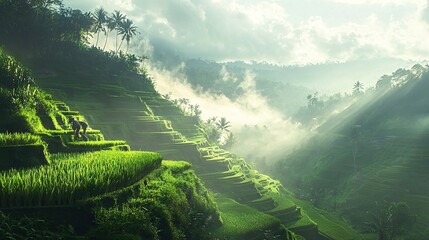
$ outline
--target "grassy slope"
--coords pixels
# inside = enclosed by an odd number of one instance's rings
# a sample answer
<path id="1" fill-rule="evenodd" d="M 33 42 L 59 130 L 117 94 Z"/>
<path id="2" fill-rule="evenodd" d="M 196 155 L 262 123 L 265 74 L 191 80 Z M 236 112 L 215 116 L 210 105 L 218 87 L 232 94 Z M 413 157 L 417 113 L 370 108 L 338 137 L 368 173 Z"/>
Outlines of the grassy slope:
<path id="1" fill-rule="evenodd" d="M 190 160 L 199 172 L 215 169 L 221 166 L 223 162 L 236 165 L 235 171 L 249 167 L 243 160 L 230 158 L 231 154 L 221 149 L 209 148 L 194 126 L 196 123 L 194 119 L 184 117 L 178 108 L 155 93 L 133 91 L 114 85 L 94 83 L 91 88 L 84 88 L 82 83 L 76 81 L 72 83 L 47 78 L 41 79 L 40 84 L 63 100 L 69 102 L 76 108 L 82 109 L 90 122 L 90 125 L 102 129 L 106 136 L 118 138 L 126 138 L 133 148 L 162 152 L 167 158 Z M 276 191 L 277 184 L 271 185 L 271 178 L 249 173 L 246 179 L 257 182 L 259 190 L 255 189 L 251 191 L 269 192 Z M 297 216 L 304 213 L 303 219 L 293 223 L 294 227 L 310 225 L 314 226 L 314 222 L 308 219 L 304 212 L 297 212 Z M 283 206 L 284 199 L 276 199 L 277 204 L 281 204 L 276 208 L 283 212 L 290 207 L 297 207 L 294 203 L 290 202 L 291 206 Z M 249 206 L 260 206 L 264 209 L 273 208 L 264 203 L 258 204 L 257 200 Z M 92 78 L 87 79 L 76 77 L 84 82 L 94 82 Z M 207 157 L 206 161 L 211 164 L 207 165 L 200 160 L 202 156 Z M 69 93 L 69 90 L 76 87 L 80 88 L 78 92 Z M 225 183 L 236 181 L 226 175 Z M 221 172 L 228 170 L 228 166 L 218 170 L 221 177 Z M 332 224 L 332 228 L 343 228 L 340 223 L 339 227 Z M 284 223 L 288 226 L 292 224 L 285 220 Z M 275 215 L 283 215 L 283 213 L 269 213 Z M 328 225 L 332 222 L 326 221 L 323 225 Z M 181 130 L 180 134 L 176 132 L 176 128 Z M 242 182 L 243 186 L 247 184 L 246 180 Z M 191 138 L 196 141 L 186 141 Z M 292 217 L 281 217 L 287 219 Z"/>
<path id="2" fill-rule="evenodd" d="M 220 239 L 261 239 L 265 237 L 272 237 L 269 239 L 280 239 L 281 234 L 285 234 L 285 232 L 279 232 L 280 228 L 280 221 L 276 218 L 265 214 L 255 209 L 238 203 L 231 199 L 223 197 L 219 197 L 215 199 L 217 201 L 223 222 L 223 227 L 216 229 L 213 233 L 214 237 Z"/>
<path id="3" fill-rule="evenodd" d="M 135 232 L 134 237 L 146 237 L 151 234 L 148 238 L 155 239 L 159 237 L 167 239 L 178 239 L 185 234 L 199 240 L 200 229 L 219 221 L 219 214 L 217 208 L 210 195 L 190 168 L 190 164 L 183 162 L 164 162 L 160 168 L 161 158 L 159 154 L 136 151 L 130 151 L 125 141 L 105 141 L 99 130 L 90 129 L 87 133 L 90 141 L 84 142 L 74 139 L 67 123 L 67 115 L 85 119 L 76 111 L 70 111 L 69 107 L 61 102 L 51 100 L 43 95 L 43 100 L 53 110 L 48 113 L 32 111 L 32 117 L 40 126 L 31 129 L 32 123 L 24 115 L 22 121 L 34 132 L 21 134 L 0 134 L 0 146 L 4 148 L 13 147 L 17 151 L 33 144 L 39 144 L 59 153 L 50 155 L 51 163 L 46 165 L 29 169 L 8 169 L 0 171 L 0 209 L 8 212 L 12 217 L 5 216 L 1 212 L 0 238 L 23 239 L 31 238 L 56 239 L 65 237 L 72 239 L 73 235 L 80 234 L 79 239 L 99 237 L 98 233 L 111 237 L 118 233 L 109 224 L 116 226 L 125 222 L 127 226 L 137 226 L 148 231 Z M 96 212 L 100 208 L 107 208 L 113 204 L 122 204 L 127 200 L 133 211 L 127 213 L 128 206 L 111 212 L 107 211 Z M 75 231 L 56 229 L 61 224 L 75 227 Z M 147 221 L 147 210 L 153 212 L 151 221 Z M 24 215 L 45 219 L 39 221 L 25 217 L 20 219 Z M 200 221 L 200 216 L 210 217 L 210 221 Z M 118 148 L 126 151 L 99 151 Z M 95 210 L 97 223 L 91 222 Z M 177 218 L 185 219 L 181 226 L 177 221 Z M 123 222 L 118 222 L 117 217 L 125 217 Z M 139 204 L 145 202 L 153 206 Z M 91 199 L 88 203 L 88 198 L 101 195 Z M 148 190 L 153 185 L 153 191 Z M 116 218 L 109 220 L 112 215 Z M 44 150 L 43 154 L 50 154 Z M 145 177 L 149 172 L 151 176 Z M 144 214 L 135 218 L 140 213 Z"/>
<path id="4" fill-rule="evenodd" d="M 427 161 L 429 154 L 426 144 L 429 137 L 429 126 L 427 120 L 427 108 L 426 93 L 429 88 L 429 77 L 426 73 L 422 75 L 409 74 L 409 83 L 401 87 L 385 93 L 377 92 L 372 96 L 366 97 L 338 116 L 319 128 L 319 134 L 315 137 L 303 148 L 293 153 L 283 162 L 279 163 L 276 167 L 282 175 L 282 180 L 293 186 L 295 191 L 304 197 L 314 199 L 316 203 L 324 208 L 336 211 L 357 225 L 363 226 L 362 222 L 367 218 L 366 212 L 370 211 L 375 201 L 386 199 L 392 201 L 405 201 L 417 215 L 419 223 L 414 231 L 417 238 L 424 239 L 426 235 L 429 210 L 428 166 Z M 356 162 L 357 172 L 354 171 L 353 153 L 355 146 L 350 137 L 351 127 L 354 123 L 362 126 L 362 133 L 357 145 L 357 151 Z M 312 189 L 312 191 L 300 191 L 300 189 Z"/>
<path id="5" fill-rule="evenodd" d="M 144 176 L 158 167 L 161 162 L 161 158 L 158 154 L 142 152 L 103 151 L 101 152 L 92 152 L 80 154 L 53 156 L 51 164 L 29 169 L 14 169 L 0 172 L 0 184 L 2 187 L 0 190 L 1 207 L 5 208 L 14 207 L 27 207 L 61 205 L 72 205 L 89 197 L 116 190 L 130 185 L 139 180 Z"/>
<path id="6" fill-rule="evenodd" d="M 51 155 L 52 164 L 28 170 L 14 170 L 1 172 L 3 179 L 1 193 L 1 208 L 26 206 L 32 217 L 42 216 L 48 220 L 44 225 L 33 224 L 32 220 L 19 220 L 20 232 L 15 231 L 15 220 L 4 218 L 12 227 L 8 229 L 0 227 L 1 232 L 0 236 L 29 237 L 51 235 L 55 237 L 71 235 L 67 232 L 52 233 L 50 225 L 54 221 L 61 224 L 73 224 L 79 231 L 83 238 L 98 236 L 108 233 L 114 239 L 118 236 L 109 224 L 118 225 L 117 218 L 124 217 L 129 226 L 137 225 L 144 230 L 143 235 L 152 234 L 149 238 L 163 237 L 168 238 L 172 237 L 176 239 L 182 234 L 194 235 L 194 239 L 203 234 L 197 229 L 203 229 L 201 221 L 193 223 L 194 229 L 185 226 L 197 217 L 210 215 L 210 221 L 205 222 L 209 225 L 219 220 L 216 206 L 200 181 L 192 172 L 188 163 L 165 161 L 160 168 L 141 180 L 143 176 L 157 168 L 160 162 L 160 156 L 154 153 L 119 151 L 106 151 L 68 154 L 67 147 L 62 153 Z M 97 224 L 81 226 L 79 222 L 72 219 L 78 216 L 74 214 L 63 215 L 60 220 L 49 208 L 41 215 L 30 209 L 36 205 L 74 205 L 76 200 L 85 200 L 89 197 L 99 194 L 105 194 L 90 201 L 92 206 L 108 207 L 112 201 L 99 200 L 109 198 L 120 204 L 126 198 L 132 206 L 132 212 L 127 212 L 127 208 L 97 212 L 96 217 Z M 15 134 L 13 135 L 2 135 L 2 144 L 7 146 L 42 141 L 38 136 Z M 105 147 L 111 145 L 109 141 L 69 142 L 65 141 L 67 145 L 71 144 L 75 148 L 101 144 Z M 148 198 L 147 194 L 152 194 L 150 204 L 155 204 L 152 208 L 147 205 L 138 204 L 141 200 Z M 192 218 L 179 225 L 172 217 L 175 213 L 177 217 Z M 53 130 L 54 134 L 68 137 L 71 133 L 67 131 Z M 145 216 L 148 209 L 153 212 L 152 220 L 148 221 Z M 27 190 L 22 190 L 13 182 L 22 183 Z M 144 214 L 142 218 L 132 218 L 143 210 Z M 130 232 L 130 236 L 142 236 L 141 232 Z M 154 185 L 154 193 L 150 193 L 148 186 Z M 132 169 L 143 174 L 133 176 Z M 109 174 L 111 170 L 118 173 L 116 177 Z M 45 138 L 49 138 L 50 134 L 48 129 L 48 134 L 42 134 Z M 54 185 L 58 191 L 49 188 Z M 9 208 L 8 212 L 12 214 L 14 210 Z M 37 177 L 39 172 L 44 175 Z M 162 209 L 163 213 L 155 212 Z M 118 141 L 122 145 L 125 141 Z M 51 182 L 52 177 L 57 180 Z M 25 197 L 24 201 L 18 198 Z M 79 205 L 86 204 L 81 201 Z M 86 220 L 81 224 L 87 224 Z M 90 233 L 84 233 L 90 229 Z"/>

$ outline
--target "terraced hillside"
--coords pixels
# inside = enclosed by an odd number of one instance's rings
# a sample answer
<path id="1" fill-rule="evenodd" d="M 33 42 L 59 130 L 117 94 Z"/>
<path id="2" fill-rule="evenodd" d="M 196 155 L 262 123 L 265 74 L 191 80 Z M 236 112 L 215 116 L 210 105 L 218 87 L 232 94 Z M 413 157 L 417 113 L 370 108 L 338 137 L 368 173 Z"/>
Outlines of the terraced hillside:
<path id="1" fill-rule="evenodd" d="M 224 197 L 231 198 L 240 203 L 255 208 L 260 211 L 273 216 L 280 220 L 290 230 L 309 239 L 359 239 L 360 235 L 340 221 L 322 221 L 317 224 L 311 220 L 305 212 L 291 200 L 292 196 L 279 182 L 259 173 L 248 165 L 243 158 L 215 146 L 209 146 L 203 134 L 198 131 L 196 118 L 186 116 L 171 102 L 164 99 L 157 93 L 113 84 L 99 83 L 88 78 L 79 77 L 80 81 L 63 79 L 61 81 L 55 78 L 40 78 L 40 85 L 52 93 L 58 98 L 68 102 L 72 106 L 81 110 L 85 115 L 92 126 L 102 129 L 103 133 L 110 138 L 125 138 L 132 148 L 160 152 L 164 158 L 189 161 L 207 186 Z M 331 229 L 320 234 L 318 230 L 318 224 L 326 227 L 322 229 Z M 337 232 L 335 236 L 330 236 L 333 232 Z"/>
<path id="2" fill-rule="evenodd" d="M 48 113 L 41 111 L 35 118 L 40 118 L 42 127 L 35 133 L 0 133 L 0 186 L 0 239 L 61 239 L 65 238 L 94 239 L 118 239 L 142 237 L 149 239 L 177 239 L 185 234 L 191 239 L 207 238 L 212 230 L 222 231 L 223 227 L 217 208 L 212 198 L 195 174 L 188 163 L 175 161 L 161 161 L 160 154 L 140 151 L 131 151 L 124 140 L 104 140 L 104 136 L 99 130 L 89 129 L 87 133 L 89 140 L 75 139 L 67 120 L 70 115 L 84 121 L 84 117 L 78 111 L 73 111 L 63 102 L 50 100 L 49 95 L 46 99 L 53 110 Z M 283 234 L 284 230 L 274 221 L 264 221 L 268 224 L 260 228 L 261 232 L 268 231 Z M 230 233 L 231 237 L 239 238 L 241 234 L 248 234 L 255 229 L 247 228 L 240 234 Z M 172 220 L 170 215 L 180 216 L 179 220 Z M 164 199 L 159 196 L 168 196 L 175 199 Z M 208 228 L 206 232 L 196 230 Z M 289 239 L 295 239 L 292 234 Z M 188 184 L 182 187 L 183 182 Z"/>
<path id="3" fill-rule="evenodd" d="M 85 136 L 75 136 L 68 121 L 70 116 L 81 120 L 85 119 L 78 111 L 72 110 L 63 102 L 53 100 L 51 96 L 34 84 L 32 73 L 0 48 L 0 227 L 0 239 L 176 239 L 208 239 L 212 231 L 222 231 L 224 227 L 216 204 L 213 198 L 191 168 L 189 163 L 177 161 L 163 161 L 160 154 L 151 152 L 131 151 L 124 140 L 105 140 L 101 132 L 90 127 Z M 287 237 L 285 229 L 278 222 L 271 219 L 264 219 L 259 226 L 257 234 L 252 227 L 243 228 L 239 234 L 229 231 L 231 238 L 239 238 L 241 234 L 247 235 L 254 232 L 256 237 L 268 231 Z M 224 216 L 226 221 L 238 221 L 230 216 Z M 295 236 L 291 235 L 287 239 L 293 240 Z M 231 204 L 240 208 L 240 203 Z"/>
<path id="4" fill-rule="evenodd" d="M 365 229 L 365 223 L 369 218 L 367 211 L 372 212 L 376 201 L 406 202 L 417 219 L 417 224 L 414 229 L 409 229 L 409 239 L 427 239 L 429 230 L 427 223 L 429 212 L 429 155 L 428 148 L 429 134 L 427 92 L 429 88 L 429 77 L 427 68 L 418 65 L 409 70 L 398 71 L 388 78 L 394 83 L 400 81 L 401 85 L 387 89 L 380 89 L 362 99 L 343 113 L 332 119 L 319 128 L 319 133 L 302 148 L 296 151 L 275 166 L 277 175 L 282 177 L 282 181 L 289 183 L 292 189 L 304 197 L 313 199 L 319 206 L 332 211 L 336 211 L 361 229 Z M 356 138 L 352 138 L 352 130 L 355 125 L 359 125 L 359 133 Z M 303 189 L 312 189 L 312 191 L 303 191 Z"/>

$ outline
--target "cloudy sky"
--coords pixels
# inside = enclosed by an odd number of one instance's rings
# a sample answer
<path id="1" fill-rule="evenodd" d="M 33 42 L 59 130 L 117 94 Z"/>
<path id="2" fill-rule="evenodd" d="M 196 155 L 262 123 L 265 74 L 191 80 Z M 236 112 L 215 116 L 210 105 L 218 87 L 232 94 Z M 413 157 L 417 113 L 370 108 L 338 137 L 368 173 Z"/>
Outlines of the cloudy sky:
<path id="1" fill-rule="evenodd" d="M 131 52 L 148 55 L 153 49 L 166 52 L 173 51 L 185 57 L 219 61 L 248 60 L 264 61 L 285 65 L 299 65 L 302 70 L 294 77 L 303 82 L 303 74 L 313 81 L 308 86 L 318 90 L 323 86 L 335 92 L 350 89 L 357 80 L 365 82 L 365 86 L 372 86 L 382 74 L 389 74 L 400 67 L 410 67 L 414 62 L 426 61 L 429 57 L 429 15 L 427 0 L 143 0 L 64 0 L 65 5 L 85 11 L 91 11 L 101 6 L 108 11 L 120 10 L 136 23 L 141 34 L 139 41 L 131 42 Z M 247 135 L 236 148 L 245 150 L 237 152 L 245 155 L 259 153 L 269 154 L 272 159 L 272 152 L 284 153 L 285 146 L 291 148 L 302 140 L 305 135 L 300 127 L 273 110 L 266 104 L 266 100 L 256 91 L 252 73 L 246 74 L 247 84 L 246 93 L 234 102 L 223 96 L 202 95 L 186 83 L 182 64 L 175 70 L 166 70 L 156 64 L 149 66 L 151 75 L 156 79 L 157 89 L 162 93 L 172 92 L 173 98 L 185 97 L 200 105 L 206 118 L 212 116 L 226 116 L 232 124 L 234 133 L 240 138 L 241 128 L 244 124 L 264 126 L 264 136 L 253 134 L 259 139 L 253 139 Z M 266 144 L 250 144 L 276 139 L 277 145 L 267 149 Z M 326 67 L 321 70 L 314 69 L 315 64 Z"/>
<path id="2" fill-rule="evenodd" d="M 91 11 L 102 5 L 107 11 L 121 10 L 138 25 L 141 36 L 150 41 L 154 46 L 166 46 L 188 57 L 207 59 L 220 61 L 237 60 L 252 60 L 265 61 L 288 65 L 295 64 L 303 65 L 330 62 L 343 62 L 355 60 L 394 58 L 403 60 L 420 61 L 426 60 L 429 55 L 429 31 L 427 7 L 427 0 L 144 0 L 64 0 L 66 6 Z"/>

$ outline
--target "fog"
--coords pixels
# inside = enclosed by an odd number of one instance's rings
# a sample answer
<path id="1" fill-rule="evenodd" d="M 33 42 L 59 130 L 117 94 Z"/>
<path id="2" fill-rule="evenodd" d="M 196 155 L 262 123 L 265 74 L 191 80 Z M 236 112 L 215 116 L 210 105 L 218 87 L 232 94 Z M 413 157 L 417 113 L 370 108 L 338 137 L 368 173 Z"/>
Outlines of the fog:
<path id="1" fill-rule="evenodd" d="M 173 99 L 185 98 L 189 99 L 191 103 L 200 105 L 202 110 L 202 119 L 206 120 L 211 117 L 226 117 L 231 123 L 231 131 L 239 141 L 233 146 L 233 151 L 254 161 L 263 159 L 274 160 L 278 159 L 303 141 L 307 136 L 309 132 L 298 123 L 294 122 L 289 118 L 285 118 L 282 114 L 271 108 L 267 103 L 266 99 L 258 93 L 255 86 L 254 75 L 251 71 L 247 71 L 242 82 L 240 87 L 244 90 L 244 94 L 233 101 L 222 94 L 215 94 L 204 92 L 200 89 L 192 88 L 190 84 L 186 82 L 186 77 L 183 73 L 184 64 L 178 66 L 175 70 L 171 71 L 167 70 L 161 65 L 153 63 L 148 63 L 147 67 L 151 76 L 155 79 L 157 90 L 163 94 L 170 94 Z M 221 74 L 222 78 L 218 81 L 233 81 L 237 79 L 229 74 L 225 68 L 221 68 Z"/>
<path id="2" fill-rule="evenodd" d="M 67 6 L 80 8 L 84 11 L 92 11 L 102 5 L 107 11 L 120 10 L 137 25 L 140 35 L 130 43 L 130 53 L 149 56 L 149 60 L 145 64 L 156 83 L 157 88 L 162 94 L 171 93 L 173 98 L 188 98 L 190 102 L 201 106 L 203 120 L 213 116 L 225 117 L 231 122 L 233 131 L 240 140 L 234 151 L 258 159 L 266 158 L 275 159 L 299 144 L 309 134 L 302 127 L 268 105 L 267 100 L 256 90 L 254 77 L 260 74 L 249 67 L 241 80 L 222 67 L 218 81 L 243 81 L 240 86 L 245 92 L 237 98 L 232 100 L 221 93 L 214 94 L 191 86 L 187 81 L 183 59 L 205 59 L 222 63 L 227 61 L 264 62 L 289 68 L 282 72 L 282 80 L 298 86 L 304 86 L 315 91 L 331 94 L 338 92 L 350 92 L 354 82 L 361 81 L 367 87 L 373 86 L 379 77 L 392 72 L 401 67 L 408 67 L 417 62 L 425 62 L 429 53 L 429 42 L 420 40 L 429 38 L 428 11 L 428 4 L 426 0 L 407 1 L 399 0 L 374 1 L 370 0 L 347 1 L 337 0 L 315 1 L 281 0 L 239 0 L 235 1 L 221 0 L 184 1 L 175 0 L 142 1 L 132 0 L 64 0 Z M 111 40 L 107 48 L 114 46 Z M 174 58 L 180 62 L 170 61 Z M 99 41 L 103 42 L 103 35 Z"/>

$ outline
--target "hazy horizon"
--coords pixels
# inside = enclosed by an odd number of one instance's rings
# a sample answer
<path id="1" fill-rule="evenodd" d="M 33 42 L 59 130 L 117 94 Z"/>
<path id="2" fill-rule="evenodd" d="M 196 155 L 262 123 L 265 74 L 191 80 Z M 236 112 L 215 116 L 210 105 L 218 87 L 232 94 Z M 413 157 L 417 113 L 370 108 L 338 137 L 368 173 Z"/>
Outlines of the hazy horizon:
<path id="1" fill-rule="evenodd" d="M 294 0 L 281 1 L 277 0 L 251 1 L 238 0 L 234 1 L 215 0 L 193 1 L 165 0 L 159 1 L 113 0 L 106 1 L 94 0 L 64 0 L 65 5 L 85 11 L 92 11 L 99 6 L 109 11 L 120 10 L 136 23 L 143 37 L 148 39 L 154 44 L 165 44 L 185 57 L 208 59 L 217 61 L 252 60 L 288 65 L 300 64 L 301 65 L 331 62 L 345 62 L 360 59 L 394 58 L 410 61 L 424 61 L 429 51 L 429 44 L 419 40 L 429 36 L 427 5 L 426 0 L 405 1 L 401 0 L 386 0 L 382 1 L 362 0 L 345 1 L 341 0 L 298 1 Z"/>
<path id="2" fill-rule="evenodd" d="M 412 2 L 401 0 L 355 0 L 351 1 L 339 0 L 300 1 L 294 0 L 281 1 L 277 0 L 237 0 L 233 1 L 219 0 L 188 1 L 172 0 L 150 1 L 141 2 L 134 0 L 64 0 L 65 5 L 85 11 L 93 11 L 100 6 L 109 11 L 120 10 L 137 25 L 140 35 L 130 43 L 130 52 L 151 57 L 146 65 L 157 84 L 157 89 L 163 94 L 171 92 L 173 98 L 188 98 L 194 104 L 199 104 L 203 110 L 203 118 L 214 116 L 226 116 L 232 123 L 234 133 L 239 133 L 241 128 L 247 125 L 269 126 L 276 121 L 280 129 L 265 132 L 289 132 L 288 137 L 280 140 L 278 149 L 291 148 L 306 135 L 287 115 L 282 115 L 278 109 L 273 108 L 255 87 L 254 76 L 264 77 L 268 81 L 281 81 L 309 89 L 308 93 L 333 94 L 339 92 L 351 92 L 354 83 L 359 80 L 367 88 L 373 86 L 382 75 L 390 74 L 399 68 L 409 68 L 416 63 L 425 63 L 429 54 L 429 43 L 419 40 L 429 38 L 429 29 L 427 9 L 428 4 L 426 0 L 419 0 Z M 217 95 L 202 91 L 189 84 L 185 72 L 187 59 L 201 59 L 223 63 L 227 61 L 264 62 L 288 67 L 278 69 L 269 73 L 259 72 L 250 65 L 244 69 L 248 74 L 237 78 L 241 81 L 249 83 L 242 96 L 233 101 L 223 94 Z M 299 100 L 304 106 L 307 100 L 303 97 Z M 112 39 L 107 46 L 115 47 Z M 263 138 L 277 137 L 273 134 Z M 267 115 L 275 116 L 267 120 Z"/>
<path id="3" fill-rule="evenodd" d="M 253 1 L 238 0 L 234 1 L 215 0 L 193 1 L 166 0 L 160 1 L 112 0 L 107 1 L 95 0 L 64 0 L 66 7 L 78 8 L 84 11 L 93 11 L 98 7 L 102 7 L 109 11 L 120 10 L 138 26 L 139 40 L 131 41 L 130 51 L 139 55 L 143 54 L 150 55 L 155 51 L 159 51 L 186 59 L 202 59 L 223 62 L 229 61 L 264 62 L 280 65 L 302 67 L 303 76 L 318 77 L 319 73 L 315 67 L 306 68 L 313 65 L 329 66 L 329 70 L 324 69 L 320 85 L 317 81 L 308 86 L 308 78 L 294 84 L 316 89 L 320 86 L 332 86 L 325 92 L 331 93 L 350 90 L 349 86 L 358 80 L 365 83 L 367 87 L 374 85 L 378 78 L 385 74 L 389 74 L 399 68 L 409 68 L 415 63 L 426 63 L 429 52 L 429 43 L 421 40 L 429 38 L 429 17 L 426 0 L 407 1 L 401 0 L 355 0 L 351 1 L 337 0 L 299 1 L 293 0 L 281 1 L 277 0 Z M 340 84 L 332 83 L 329 79 L 338 77 L 337 66 L 348 65 L 358 63 L 356 69 L 342 78 Z M 363 69 L 366 74 L 358 74 Z M 327 73 L 333 73 L 331 77 Z"/>

